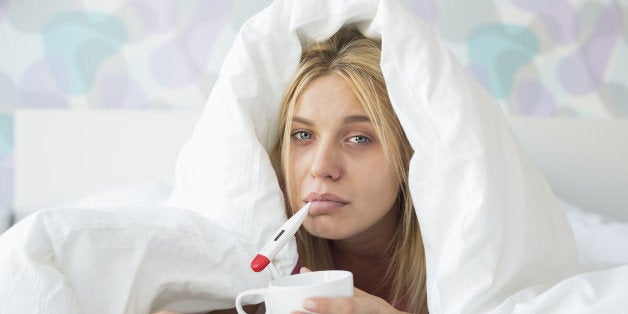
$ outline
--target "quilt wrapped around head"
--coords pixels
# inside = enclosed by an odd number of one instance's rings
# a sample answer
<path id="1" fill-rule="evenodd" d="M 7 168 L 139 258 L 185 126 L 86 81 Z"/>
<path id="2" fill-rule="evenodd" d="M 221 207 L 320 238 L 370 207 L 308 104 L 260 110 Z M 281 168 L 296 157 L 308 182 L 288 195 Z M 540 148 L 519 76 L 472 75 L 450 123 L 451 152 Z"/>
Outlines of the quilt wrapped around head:
<path id="1" fill-rule="evenodd" d="M 183 147 L 177 163 L 175 188 L 168 204 L 174 208 L 154 208 L 150 219 L 142 219 L 149 209 L 127 209 L 136 212 L 121 219 L 116 210 L 73 211 L 66 224 L 51 223 L 63 217 L 47 211 L 23 221 L 0 240 L 0 262 L 21 269 L 36 269 L 32 265 L 43 265 L 39 301 L 55 305 L 42 312 L 67 313 L 71 309 L 99 313 L 145 312 L 167 307 L 187 311 L 199 311 L 228 307 L 240 290 L 265 286 L 273 277 L 289 275 L 296 262 L 296 243 L 289 243 L 266 271 L 256 275 L 248 267 L 251 258 L 285 219 L 283 197 L 267 151 L 276 139 L 280 102 L 298 64 L 303 43 L 327 39 L 344 25 L 353 24 L 367 37 L 382 39 L 381 66 L 394 109 L 415 152 L 410 165 L 410 189 L 422 231 L 426 255 L 428 307 L 432 313 L 521 312 L 609 312 L 628 308 L 628 266 L 590 273 L 580 273 L 576 248 L 566 219 L 544 177 L 522 150 L 495 100 L 469 76 L 431 28 L 395 0 L 278 0 L 244 24 L 225 60 L 218 79 L 189 142 Z M 79 250 L 66 248 L 59 243 L 79 228 L 88 216 L 101 224 L 103 237 L 92 237 L 86 231 L 76 246 L 117 257 L 118 263 L 97 261 L 93 254 L 62 254 Z M 3 269 L 0 275 L 0 311 L 9 307 L 18 290 L 20 277 Z M 123 254 L 107 243 L 106 231 L 119 235 L 119 229 L 128 230 L 126 247 L 137 254 Z M 111 290 L 107 300 L 73 288 L 88 287 L 91 280 Z M 174 229 L 172 236 L 133 237 L 140 224 L 150 230 Z M 124 280 L 90 274 L 108 272 L 132 277 Z M 153 254 L 167 244 L 176 260 L 166 254 Z M 181 230 L 194 230 L 194 246 Z M 17 246 L 9 242 L 19 237 L 26 239 Z"/>

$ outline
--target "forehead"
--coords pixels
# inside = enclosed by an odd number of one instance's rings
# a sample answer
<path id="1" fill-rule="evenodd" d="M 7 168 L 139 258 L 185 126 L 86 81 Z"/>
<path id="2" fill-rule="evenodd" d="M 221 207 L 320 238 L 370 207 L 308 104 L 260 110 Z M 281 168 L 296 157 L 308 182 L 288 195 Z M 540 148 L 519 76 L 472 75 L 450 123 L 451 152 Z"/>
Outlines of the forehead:
<path id="1" fill-rule="evenodd" d="M 337 115 L 358 114 L 364 114 L 365 112 L 360 102 L 352 89 L 345 79 L 335 74 L 330 74 L 321 77 L 313 81 L 303 92 L 296 103 L 294 113 L 297 116 Z"/>

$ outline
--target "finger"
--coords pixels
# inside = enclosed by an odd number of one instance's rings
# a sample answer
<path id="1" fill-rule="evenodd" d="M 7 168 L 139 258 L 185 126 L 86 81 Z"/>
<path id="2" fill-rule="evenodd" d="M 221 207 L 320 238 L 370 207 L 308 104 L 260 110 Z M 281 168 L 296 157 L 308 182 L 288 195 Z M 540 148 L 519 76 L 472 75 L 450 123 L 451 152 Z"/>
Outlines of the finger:
<path id="1" fill-rule="evenodd" d="M 364 291 L 357 288 L 354 288 L 354 297 L 368 296 L 371 295 L 366 292 L 364 292 Z"/>
<path id="2" fill-rule="evenodd" d="M 376 297 L 354 287 L 355 295 L 356 296 L 347 298 L 327 298 L 321 297 L 309 298 L 304 301 L 302 305 L 306 310 L 317 313 L 380 313 L 384 308 L 391 307 L 387 302 L 380 298 Z"/>
<path id="3" fill-rule="evenodd" d="M 377 304 L 364 297 L 355 297 L 353 298 L 312 298 L 306 299 L 302 305 L 306 310 L 317 313 L 377 313 Z"/>
<path id="4" fill-rule="evenodd" d="M 301 267 L 300 269 L 300 273 L 307 273 L 312 271 L 306 267 Z"/>

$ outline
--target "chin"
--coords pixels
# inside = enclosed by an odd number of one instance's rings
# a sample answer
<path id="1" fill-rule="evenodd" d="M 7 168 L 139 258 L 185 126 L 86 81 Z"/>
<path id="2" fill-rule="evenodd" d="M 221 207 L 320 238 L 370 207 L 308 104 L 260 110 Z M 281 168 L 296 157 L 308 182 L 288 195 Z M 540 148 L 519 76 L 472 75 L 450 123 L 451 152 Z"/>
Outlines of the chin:
<path id="1" fill-rule="evenodd" d="M 340 240 L 348 237 L 344 234 L 339 232 L 340 228 L 332 226 L 325 224 L 318 223 L 316 224 L 304 224 L 305 230 L 310 234 L 315 237 L 330 240 Z"/>

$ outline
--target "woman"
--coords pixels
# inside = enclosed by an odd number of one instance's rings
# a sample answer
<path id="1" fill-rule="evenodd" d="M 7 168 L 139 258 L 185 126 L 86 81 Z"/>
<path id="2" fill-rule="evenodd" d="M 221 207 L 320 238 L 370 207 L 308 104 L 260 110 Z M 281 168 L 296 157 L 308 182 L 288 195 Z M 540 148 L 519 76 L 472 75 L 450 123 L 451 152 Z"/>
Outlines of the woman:
<path id="1" fill-rule="evenodd" d="M 297 236 L 301 264 L 313 270 L 344 269 L 353 272 L 356 289 L 355 297 L 350 299 L 314 298 L 303 303 L 306 309 L 316 313 L 361 312 L 395 312 L 399 310 L 414 313 L 427 312 L 425 281 L 425 261 L 419 225 L 408 189 L 408 170 L 412 149 L 391 106 L 379 64 L 381 51 L 379 43 L 365 37 L 353 28 L 343 28 L 327 41 L 313 44 L 305 48 L 295 77 L 282 103 L 280 137 L 270 154 L 288 202 L 287 209 L 289 217 L 307 202 L 312 202 L 310 212 Z"/>

